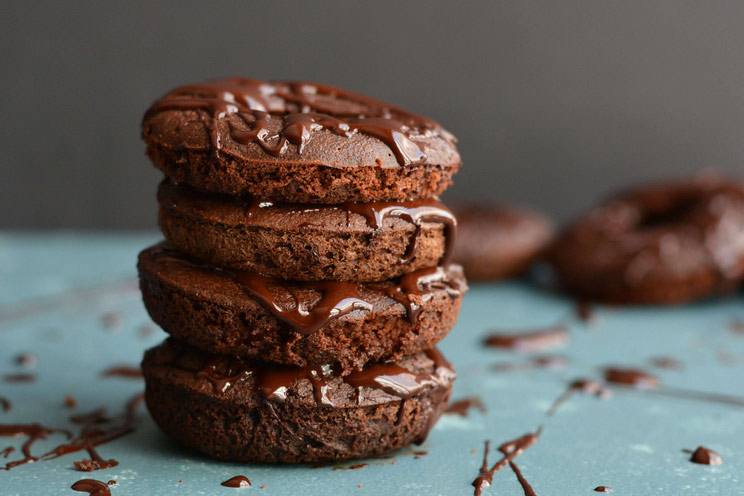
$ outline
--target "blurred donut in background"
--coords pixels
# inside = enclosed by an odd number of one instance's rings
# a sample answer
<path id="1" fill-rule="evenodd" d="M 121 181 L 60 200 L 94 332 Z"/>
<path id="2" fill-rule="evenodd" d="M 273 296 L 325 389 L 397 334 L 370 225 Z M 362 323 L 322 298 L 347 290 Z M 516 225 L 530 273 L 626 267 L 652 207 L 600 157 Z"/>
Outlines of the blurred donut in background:
<path id="1" fill-rule="evenodd" d="M 553 229 L 551 223 L 543 216 L 536 212 L 526 208 L 501 205 L 456 204 L 451 209 L 455 214 L 458 221 L 457 238 L 452 262 L 463 265 L 468 281 L 489 281 L 506 279 L 523 274 L 544 252 L 553 238 Z"/>
<path id="2" fill-rule="evenodd" d="M 706 175 L 690 179 L 642 186 L 616 196 L 575 222 L 562 232 L 550 250 L 548 258 L 555 271 L 560 286 L 565 290 L 582 298 L 620 304 L 643 304 L 682 303 L 735 290 L 744 278 L 744 184 L 728 178 Z"/>

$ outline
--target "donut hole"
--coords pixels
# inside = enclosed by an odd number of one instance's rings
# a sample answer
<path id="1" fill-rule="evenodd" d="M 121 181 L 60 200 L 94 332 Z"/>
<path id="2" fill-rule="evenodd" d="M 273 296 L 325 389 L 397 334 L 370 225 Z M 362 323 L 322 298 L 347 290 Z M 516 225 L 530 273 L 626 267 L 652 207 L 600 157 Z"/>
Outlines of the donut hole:
<path id="1" fill-rule="evenodd" d="M 661 205 L 654 205 L 650 208 L 645 209 L 639 225 L 640 229 L 652 229 L 681 223 L 688 219 L 690 215 L 698 206 L 700 202 L 699 198 L 695 196 L 685 196 Z"/>

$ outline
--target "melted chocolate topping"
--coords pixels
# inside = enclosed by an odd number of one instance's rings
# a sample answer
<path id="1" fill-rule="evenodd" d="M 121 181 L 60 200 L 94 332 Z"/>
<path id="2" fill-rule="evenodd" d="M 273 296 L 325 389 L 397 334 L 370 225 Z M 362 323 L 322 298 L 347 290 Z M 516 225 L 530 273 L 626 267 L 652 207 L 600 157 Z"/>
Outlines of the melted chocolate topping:
<path id="1" fill-rule="evenodd" d="M 89 479 L 81 479 L 73 484 L 71 488 L 76 491 L 81 492 L 88 492 L 90 496 L 111 496 L 110 490 L 107 484 L 97 480 Z"/>
<path id="2" fill-rule="evenodd" d="M 116 366 L 108 368 L 100 374 L 105 377 L 117 377 L 137 379 L 142 378 L 142 372 L 140 367 L 124 366 Z"/>
<path id="3" fill-rule="evenodd" d="M 299 333 L 303 335 L 309 335 L 332 321 L 356 310 L 372 310 L 372 305 L 361 298 L 358 292 L 359 287 L 357 283 L 338 281 L 319 281 L 293 282 L 297 286 L 308 288 L 321 293 L 321 298 L 310 311 L 302 307 L 301 302 L 296 300 L 294 308 L 286 309 L 277 304 L 270 287 L 283 287 L 286 291 L 290 291 L 279 279 L 248 271 L 241 271 L 234 274 L 235 280 L 254 298 L 261 303 L 264 307 L 278 318 L 290 325 Z"/>
<path id="4" fill-rule="evenodd" d="M 380 291 L 387 296 L 394 299 L 405 307 L 409 321 L 415 323 L 422 309 L 422 304 L 430 300 L 433 296 L 432 290 L 445 290 L 452 296 L 458 295 L 462 291 L 460 287 L 447 280 L 447 274 L 445 268 L 439 267 L 421 269 L 402 276 L 398 285 L 393 287 L 385 286 L 370 286 Z"/>
<path id="5" fill-rule="evenodd" d="M 699 446 L 692 454 L 690 460 L 691 462 L 699 464 L 712 465 L 719 465 L 723 463 L 722 459 L 718 453 L 702 446 Z"/>
<path id="6" fill-rule="evenodd" d="M 566 328 L 559 326 L 554 328 L 534 330 L 529 332 L 513 333 L 494 333 L 486 337 L 483 343 L 487 346 L 508 349 L 523 352 L 536 352 L 563 346 L 567 343 L 570 338 L 570 333 Z"/>
<path id="7" fill-rule="evenodd" d="M 445 411 L 448 414 L 454 414 L 466 417 L 471 408 L 475 408 L 482 413 L 485 413 L 485 407 L 482 401 L 479 397 L 468 397 L 451 403 Z"/>
<path id="8" fill-rule="evenodd" d="M 237 475 L 221 483 L 222 486 L 226 487 L 235 488 L 250 487 L 251 483 L 249 479 L 242 475 Z"/>
<path id="9" fill-rule="evenodd" d="M 641 389 L 655 389 L 659 387 L 659 382 L 657 378 L 641 370 L 635 369 L 626 369 L 610 367 L 604 370 L 604 378 L 608 383 L 626 386 Z"/>
<path id="10" fill-rule="evenodd" d="M 406 254 L 401 261 L 406 264 L 416 256 L 418 240 L 424 222 L 435 222 L 443 224 L 445 229 L 446 248 L 439 265 L 447 266 L 452 255 L 456 238 L 457 222 L 453 213 L 439 201 L 430 198 L 403 202 L 349 202 L 338 205 L 338 208 L 363 216 L 370 228 L 380 229 L 385 218 L 401 218 L 415 225 L 415 230 Z"/>
<path id="11" fill-rule="evenodd" d="M 219 154 L 222 147 L 218 122 L 233 114 L 237 118 L 228 120 L 231 136 L 236 142 L 244 144 L 256 143 L 267 153 L 277 156 L 284 154 L 290 144 L 297 146 L 297 153 L 301 154 L 315 131 L 325 130 L 347 138 L 358 132 L 379 139 L 389 147 L 401 166 L 424 161 L 426 155 L 413 140 L 428 135 L 435 135 L 453 143 L 455 138 L 432 121 L 362 95 L 329 86 L 306 82 L 277 81 L 271 82 L 241 78 L 229 78 L 176 88 L 154 103 L 145 114 L 145 121 L 156 114 L 170 110 L 199 111 L 215 154 Z"/>
<path id="12" fill-rule="evenodd" d="M 521 471 L 513 461 L 510 461 L 509 464 L 510 467 L 517 477 L 518 481 L 522 487 L 525 496 L 536 496 L 536 494 L 531 486 L 524 477 Z"/>
<path id="13" fill-rule="evenodd" d="M 613 491 L 612 488 L 605 486 L 598 486 L 593 490 L 596 492 L 609 493 Z"/>
<path id="14" fill-rule="evenodd" d="M 318 405 L 334 405 L 328 394 L 326 381 L 332 374 L 332 367 L 325 365 L 321 367 L 294 367 L 290 366 L 276 367 L 268 365 L 254 364 L 250 366 L 236 360 L 225 357 L 217 356 L 206 362 L 203 368 L 196 373 L 196 377 L 210 380 L 216 392 L 224 392 L 237 382 L 253 375 L 256 379 L 259 390 L 268 400 L 281 402 L 285 401 L 289 389 L 297 380 L 308 379 L 313 387 L 314 397 Z M 452 366 L 437 349 L 430 349 L 425 352 L 434 363 L 434 372 L 415 373 L 394 363 L 377 363 L 366 369 L 354 372 L 342 378 L 346 383 L 357 389 L 357 399 L 361 401 L 360 395 L 363 388 L 377 389 L 404 400 L 418 393 L 422 388 L 432 385 L 439 385 L 449 380 L 454 372 Z"/>

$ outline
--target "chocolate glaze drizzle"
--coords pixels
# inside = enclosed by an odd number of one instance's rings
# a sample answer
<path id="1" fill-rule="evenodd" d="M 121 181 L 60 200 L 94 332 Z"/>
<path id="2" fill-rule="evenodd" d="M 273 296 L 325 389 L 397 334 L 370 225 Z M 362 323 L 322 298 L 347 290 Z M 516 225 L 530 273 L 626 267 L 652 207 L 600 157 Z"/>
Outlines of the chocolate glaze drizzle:
<path id="1" fill-rule="evenodd" d="M 90 496 L 111 496 L 110 490 L 107 484 L 97 480 L 91 479 L 81 479 L 73 484 L 70 489 L 80 492 L 88 492 Z"/>
<path id="2" fill-rule="evenodd" d="M 0 436 L 9 437 L 21 437 L 25 435 L 26 439 L 21 448 L 24 458 L 8 463 L 3 467 L 0 467 L 0 470 L 9 470 L 17 466 L 32 462 L 38 461 L 39 457 L 32 456 L 31 451 L 31 447 L 36 441 L 45 439 L 52 434 L 59 433 L 71 438 L 71 434 L 65 430 L 48 428 L 36 423 L 32 424 L 20 424 L 0 425 Z M 14 450 L 9 450 L 8 454 Z"/>
<path id="3" fill-rule="evenodd" d="M 103 408 L 89 413 L 70 417 L 71 422 L 83 425 L 80 434 L 74 437 L 68 430 L 48 428 L 37 423 L 31 424 L 16 424 L 6 425 L 0 424 L 0 436 L 13 437 L 25 436 L 26 440 L 21 448 L 24 458 L 10 462 L 0 469 L 7 470 L 26 463 L 54 459 L 64 455 L 82 450 L 87 450 L 92 459 L 74 463 L 79 470 L 93 470 L 111 467 L 119 463 L 114 460 L 105 460 L 94 450 L 95 446 L 114 440 L 133 431 L 137 427 L 136 409 L 143 399 L 143 394 L 138 394 L 127 403 L 123 419 L 113 426 L 105 425 L 112 421 L 106 416 Z M 69 441 L 62 444 L 40 457 L 32 456 L 31 447 L 38 440 L 45 439 L 52 434 L 64 434 Z M 7 456 L 13 449 L 7 449 L 2 452 Z"/>
<path id="4" fill-rule="evenodd" d="M 308 379 L 313 387 L 314 397 L 318 405 L 334 405 L 327 392 L 327 380 L 333 373 L 332 368 L 326 365 L 319 367 L 277 367 L 255 364 L 250 366 L 226 357 L 216 357 L 206 362 L 202 369 L 196 372 L 196 377 L 210 380 L 216 392 L 224 392 L 237 382 L 251 376 L 255 377 L 259 389 L 267 400 L 281 402 L 285 401 L 289 389 L 297 380 Z M 424 387 L 443 384 L 452 378 L 453 369 L 440 352 L 433 348 L 425 352 L 434 363 L 434 372 L 415 373 L 394 363 L 379 363 L 361 371 L 355 371 L 341 379 L 356 389 L 358 402 L 362 400 L 361 393 L 363 388 L 378 389 L 404 400 L 416 394 Z M 227 371 L 227 373 L 219 372 L 218 369 Z"/>
<path id="5" fill-rule="evenodd" d="M 488 454 L 490 447 L 490 440 L 485 442 L 484 456 L 479 476 L 472 483 L 475 489 L 474 496 L 480 496 L 483 489 L 488 487 L 492 484 L 494 475 L 509 463 L 520 481 L 527 496 L 534 495 L 532 489 L 526 482 L 522 483 L 523 478 L 518 471 L 513 469 L 517 466 L 512 466 L 513 460 L 536 442 L 539 438 L 542 428 L 539 428 L 535 433 L 528 433 L 516 439 L 509 441 L 500 445 L 498 449 L 504 456 L 490 468 L 488 466 Z"/>
<path id="6" fill-rule="evenodd" d="M 699 446 L 691 455 L 690 461 L 694 463 L 700 464 L 711 465 L 719 465 L 723 463 L 723 461 L 719 454 L 714 451 L 709 449 L 702 446 Z"/>
<path id="7" fill-rule="evenodd" d="M 427 136 L 438 136 L 453 143 L 454 137 L 432 121 L 362 95 L 329 86 L 306 82 L 277 81 L 271 82 L 242 78 L 229 78 L 176 88 L 154 103 L 144 116 L 144 121 L 159 113 L 171 110 L 188 111 L 199 111 L 212 145 L 213 152 L 218 155 L 222 147 L 219 122 L 231 115 L 237 117 L 228 121 L 231 136 L 236 142 L 244 144 L 256 143 L 267 153 L 277 156 L 284 154 L 289 144 L 296 145 L 298 154 L 302 154 L 305 147 L 316 131 L 325 130 L 347 138 L 359 133 L 379 139 L 389 147 L 401 166 L 424 161 L 426 155 L 413 140 Z"/>
<path id="8" fill-rule="evenodd" d="M 349 202 L 338 205 L 338 208 L 363 216 L 370 228 L 380 229 L 385 218 L 400 218 L 414 224 L 415 230 L 409 244 L 407 252 L 401 262 L 406 263 L 411 261 L 416 255 L 418 243 L 423 223 L 428 222 L 436 222 L 444 225 L 446 245 L 440 264 L 444 266 L 448 265 L 452 255 L 456 238 L 457 222 L 453 213 L 438 200 L 429 198 L 403 202 Z"/>
<path id="9" fill-rule="evenodd" d="M 241 271 L 234 274 L 235 280 L 254 298 L 261 303 L 264 307 L 278 318 L 290 325 L 299 333 L 303 335 L 309 335 L 330 322 L 356 310 L 372 310 L 372 305 L 361 298 L 358 292 L 359 287 L 357 283 L 338 281 L 318 281 L 296 282 L 292 284 L 319 292 L 322 296 L 312 309 L 307 311 L 297 299 L 294 308 L 284 309 L 276 302 L 270 288 L 280 286 L 289 291 L 289 287 L 282 285 L 282 280 L 248 271 Z"/>
<path id="10" fill-rule="evenodd" d="M 569 385 L 565 392 L 560 395 L 547 411 L 546 416 L 551 416 L 557 412 L 561 405 L 573 395 L 578 392 L 581 393 L 595 396 L 599 398 L 607 398 L 611 396 L 611 391 L 599 382 L 585 379 L 578 379 L 569 384 Z"/>
<path id="11" fill-rule="evenodd" d="M 491 334 L 485 338 L 484 343 L 487 346 L 508 349 L 523 352 L 536 352 L 563 346 L 567 343 L 570 338 L 570 334 L 568 330 L 561 326 L 551 328 L 534 330 L 529 332 L 513 333 L 500 332 Z"/>
<path id="12" fill-rule="evenodd" d="M 236 488 L 248 487 L 251 486 L 250 480 L 246 477 L 242 475 L 237 475 L 221 483 L 221 485 L 225 487 Z"/>
<path id="13" fill-rule="evenodd" d="M 460 294 L 461 288 L 448 279 L 445 267 L 439 266 L 437 267 L 421 269 L 402 276 L 397 286 L 371 286 L 389 297 L 394 299 L 405 307 L 409 321 L 415 323 L 422 309 L 422 303 L 428 302 L 433 296 L 432 290 L 444 290 L 453 297 Z"/>

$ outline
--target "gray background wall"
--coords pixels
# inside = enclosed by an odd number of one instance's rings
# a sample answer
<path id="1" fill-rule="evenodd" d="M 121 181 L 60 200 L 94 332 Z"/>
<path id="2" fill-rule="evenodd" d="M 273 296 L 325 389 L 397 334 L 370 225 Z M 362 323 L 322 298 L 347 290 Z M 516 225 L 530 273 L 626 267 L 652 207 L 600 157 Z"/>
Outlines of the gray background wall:
<path id="1" fill-rule="evenodd" d="M 666 0 L 662 1 L 404 1 L 144 2 L 98 2 L 1 2 L 0 16 L 0 228 L 135 228 L 156 226 L 154 193 L 159 175 L 145 159 L 138 127 L 141 114 L 156 97 L 176 85 L 224 75 L 317 80 L 364 92 L 436 118 L 459 137 L 464 166 L 444 199 L 473 198 L 533 204 L 561 220 L 577 213 L 613 189 L 637 181 L 690 174 L 706 166 L 744 175 L 744 2 Z"/>

